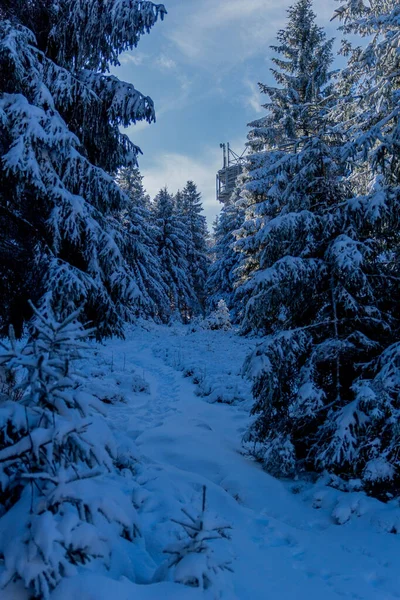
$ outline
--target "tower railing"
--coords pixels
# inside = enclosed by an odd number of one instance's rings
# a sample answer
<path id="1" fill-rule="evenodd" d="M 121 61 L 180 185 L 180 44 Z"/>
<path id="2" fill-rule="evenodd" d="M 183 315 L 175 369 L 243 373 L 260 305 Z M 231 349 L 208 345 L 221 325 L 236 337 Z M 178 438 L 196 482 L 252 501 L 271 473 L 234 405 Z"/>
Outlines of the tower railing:
<path id="1" fill-rule="evenodd" d="M 223 153 L 223 167 L 218 172 L 216 176 L 216 194 L 217 200 L 223 203 L 227 202 L 235 188 L 236 182 L 243 169 L 243 166 L 246 159 L 247 147 L 240 155 L 231 149 L 231 148 L 229 143 L 221 143 L 220 147 Z"/>

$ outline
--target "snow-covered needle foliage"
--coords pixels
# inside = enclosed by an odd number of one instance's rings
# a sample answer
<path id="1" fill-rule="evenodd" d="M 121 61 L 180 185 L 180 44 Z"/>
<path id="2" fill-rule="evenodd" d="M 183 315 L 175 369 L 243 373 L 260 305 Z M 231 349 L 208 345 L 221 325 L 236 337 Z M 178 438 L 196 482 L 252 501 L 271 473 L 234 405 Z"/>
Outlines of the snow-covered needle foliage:
<path id="1" fill-rule="evenodd" d="M 116 217 L 129 201 L 115 183 L 113 176 L 118 168 L 135 164 L 139 149 L 118 128 L 144 119 L 150 122 L 155 119 L 153 101 L 139 92 L 133 86 L 107 74 L 108 67 L 118 65 L 119 54 L 136 46 L 141 35 L 149 31 L 165 10 L 162 4 L 135 0 L 112 0 L 105 5 L 102 0 L 62 0 L 57 3 L 19 0 L 5 1 L 0 6 L 0 209 L 1 229 L 7 232 L 0 246 L 2 277 L 0 318 L 3 329 L 12 320 L 20 333 L 22 321 L 29 311 L 26 307 L 28 297 L 39 298 L 45 294 L 47 301 L 62 317 L 83 304 L 83 317 L 93 321 L 99 335 L 122 332 L 122 320 L 134 318 L 140 297 L 135 274 L 126 259 L 124 237 Z M 12 288 L 6 283 L 11 280 L 15 282 Z"/>
<path id="2" fill-rule="evenodd" d="M 231 560 L 223 546 L 218 546 L 216 542 L 230 539 L 228 532 L 230 525 L 210 513 L 206 504 L 206 488 L 204 485 L 202 496 L 202 505 L 201 512 L 195 516 L 186 509 L 182 509 L 186 519 L 185 521 L 174 521 L 182 526 L 186 534 L 184 538 L 168 546 L 163 552 L 171 555 L 171 559 L 161 566 L 156 573 L 155 580 L 159 581 L 165 579 L 193 587 L 197 587 L 203 590 L 210 590 L 212 598 L 217 599 L 221 598 L 226 586 L 223 576 L 224 571 L 232 571 Z"/>
<path id="3" fill-rule="evenodd" d="M 186 240 L 187 254 L 189 265 L 189 270 L 193 284 L 194 292 L 198 302 L 198 306 L 194 308 L 196 313 L 203 310 L 205 302 L 205 286 L 207 278 L 208 265 L 207 238 L 207 225 L 205 216 L 201 214 L 203 211 L 200 192 L 198 192 L 196 184 L 192 181 L 188 181 L 186 185 L 180 194 L 179 208 L 184 226 L 186 235 Z"/>
<path id="4" fill-rule="evenodd" d="M 126 253 L 127 261 L 134 274 L 135 281 L 138 288 L 138 294 L 136 302 L 138 315 L 144 314 L 165 322 L 169 318 L 171 311 L 167 278 L 158 250 L 160 231 L 155 218 L 154 212 L 151 208 L 149 196 L 145 193 L 142 182 L 143 178 L 137 167 L 125 167 L 118 172 L 117 181 L 120 188 L 127 194 L 129 201 L 125 209 L 121 212 L 120 219 L 126 246 Z"/>
<path id="5" fill-rule="evenodd" d="M 193 284 L 191 264 L 188 254 L 188 237 L 186 223 L 182 213 L 181 207 L 178 207 L 173 197 L 166 188 L 162 188 L 155 198 L 152 208 L 156 225 L 158 229 L 157 237 L 158 245 L 158 254 L 164 279 L 168 289 L 167 298 L 171 315 L 175 314 L 185 322 L 189 319 L 198 306 L 198 301 Z"/>
<path id="6" fill-rule="evenodd" d="M 327 469 L 345 477 L 360 477 L 369 488 L 386 490 L 399 481 L 397 427 L 391 415 L 396 412 L 398 366 L 394 342 L 398 341 L 399 245 L 399 191 L 397 110 L 399 57 L 390 47 L 398 47 L 399 17 L 397 2 L 371 2 L 371 8 L 364 7 L 362 2 L 349 2 L 339 11 L 348 32 L 377 33 L 365 50 L 357 49 L 351 53 L 351 61 L 333 89 L 329 72 L 332 55 L 323 30 L 316 26 L 310 0 L 299 0 L 289 11 L 288 27 L 279 34 L 276 52 L 284 58 L 273 59 L 278 68 L 272 71 L 280 88 L 261 87 L 269 97 L 268 116 L 252 124 L 248 142 L 257 152 L 250 157 L 242 195 L 248 203 L 245 222 L 238 232 L 237 248 L 247 256 L 240 269 L 242 280 L 235 298 L 244 302 L 243 331 L 268 335 L 248 360 L 245 369 L 255 380 L 256 402 L 253 411 L 257 417 L 247 438 L 254 452 L 271 472 L 287 475 L 305 468 L 316 470 Z M 351 77 L 352 97 L 345 95 Z M 349 120 L 338 119 L 348 113 Z M 383 374 L 391 374 L 385 383 Z"/>
<path id="7" fill-rule="evenodd" d="M 245 304 L 244 329 L 249 330 L 259 326 L 252 318 L 263 320 L 263 309 L 269 310 L 269 303 L 260 290 L 263 286 L 261 279 L 266 268 L 276 263 L 276 268 L 270 269 L 271 277 L 281 276 L 290 281 L 299 262 L 291 264 L 285 255 L 296 255 L 303 242 L 308 243 L 308 253 L 314 252 L 313 243 L 307 236 L 313 227 L 311 211 L 317 207 L 317 201 L 321 199 L 329 205 L 332 201 L 337 174 L 330 148 L 332 142 L 326 118 L 331 90 L 329 69 L 332 61 L 332 40 L 327 40 L 323 29 L 316 25 L 311 0 L 299 0 L 289 11 L 288 27 L 278 32 L 278 45 L 271 48 L 279 55 L 273 59 L 275 66 L 271 71 L 279 87 L 275 87 L 259 84 L 260 91 L 268 96 L 267 115 L 251 123 L 247 144 L 255 153 L 249 156 L 242 193 L 246 210 L 245 221 L 236 233 L 238 240 L 236 248 L 246 256 L 239 266 L 239 286 L 235 301 Z M 306 281 L 318 267 L 314 260 L 301 260 L 301 270 Z M 273 242 L 273 247 L 269 248 L 271 236 L 277 238 L 283 236 L 290 239 Z M 276 279 L 274 288 L 280 294 L 280 287 Z M 276 300 L 273 311 L 279 310 Z M 281 275 L 274 275 L 278 268 Z"/>
<path id="8" fill-rule="evenodd" d="M 229 310 L 224 300 L 220 299 L 217 305 L 216 310 L 211 313 L 205 321 L 206 327 L 212 330 L 220 330 L 227 331 L 232 327 L 231 323 Z"/>
<path id="9" fill-rule="evenodd" d="M 104 478 L 114 471 L 116 447 L 113 437 L 103 419 L 101 403 L 82 388 L 82 376 L 76 370 L 74 364 L 87 350 L 85 339 L 89 333 L 77 320 L 80 315 L 76 312 L 58 323 L 53 314 L 34 310 L 33 335 L 24 347 L 20 348 L 11 332 L 9 345 L 2 344 L 0 359 L 2 392 L 0 399 L 0 555 L 4 562 L 0 570 L 0 583 L 2 587 L 19 578 L 36 598 L 46 598 L 63 577 L 73 574 L 78 566 L 96 558 L 108 564 L 112 548 L 119 534 L 132 541 L 137 527 L 136 512 L 128 498 Z"/>
<path id="10" fill-rule="evenodd" d="M 221 297 L 225 301 L 236 322 L 240 308 L 235 302 L 234 298 L 237 279 L 237 270 L 242 259 L 242 254 L 235 249 L 235 242 L 236 240 L 234 232 L 242 225 L 244 218 L 244 213 L 240 196 L 241 190 L 241 186 L 239 182 L 230 199 L 224 204 L 215 226 L 214 235 L 214 245 L 212 249 L 214 259 L 209 268 L 207 283 L 207 307 L 209 311 L 214 310 Z"/>

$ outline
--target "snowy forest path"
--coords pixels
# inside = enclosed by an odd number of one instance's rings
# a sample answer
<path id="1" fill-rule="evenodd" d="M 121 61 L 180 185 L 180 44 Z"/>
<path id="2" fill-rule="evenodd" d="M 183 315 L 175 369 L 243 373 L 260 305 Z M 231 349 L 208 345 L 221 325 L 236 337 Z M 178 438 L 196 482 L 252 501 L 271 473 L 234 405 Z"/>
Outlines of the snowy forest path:
<path id="1" fill-rule="evenodd" d="M 199 507 L 201 487 L 205 484 L 208 490 L 208 502 L 213 512 L 232 524 L 233 577 L 236 596 L 240 600 L 292 600 L 327 600 L 341 598 L 392 600 L 400 597 L 400 580 L 393 563 L 398 564 L 398 537 L 374 529 L 360 518 L 339 527 L 332 517 L 332 506 L 324 507 L 323 497 L 319 511 L 312 507 L 313 499 L 305 494 L 295 492 L 295 485 L 279 481 L 263 471 L 258 464 L 242 453 L 241 438 L 248 421 L 248 406 L 209 403 L 196 394 L 196 387 L 190 379 L 163 361 L 161 347 L 172 347 L 186 357 L 185 338 L 173 336 L 167 328 L 156 328 L 148 332 L 138 329 L 127 341 L 115 341 L 103 348 L 119 382 L 119 388 L 127 397 L 127 403 L 116 406 L 110 411 L 114 427 L 127 433 L 135 442 L 146 464 L 139 482 L 160 498 L 157 507 L 143 512 L 146 543 L 151 544 L 151 536 L 165 537 L 165 543 L 171 542 L 171 531 L 180 530 L 171 525 L 170 518 L 179 518 L 181 506 Z M 132 370 L 149 382 L 149 393 L 129 395 L 127 390 Z M 199 339 L 199 357 L 206 353 L 211 344 L 202 347 Z M 152 554 L 162 558 L 162 548 L 155 547 Z"/>

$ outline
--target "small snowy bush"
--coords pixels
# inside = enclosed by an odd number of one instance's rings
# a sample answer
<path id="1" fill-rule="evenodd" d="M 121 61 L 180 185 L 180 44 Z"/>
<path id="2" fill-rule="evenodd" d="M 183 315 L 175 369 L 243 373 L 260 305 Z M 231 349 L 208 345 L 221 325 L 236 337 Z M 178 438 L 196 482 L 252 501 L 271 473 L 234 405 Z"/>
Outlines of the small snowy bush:
<path id="1" fill-rule="evenodd" d="M 182 352 L 182 342 L 179 336 L 169 337 L 161 342 L 156 352 L 167 364 L 180 371 L 196 385 L 196 394 L 204 398 L 210 403 L 217 403 L 236 404 L 240 402 L 251 402 L 252 398 L 250 381 L 242 376 L 241 371 L 242 365 L 247 353 L 256 344 L 253 340 L 237 337 L 233 343 L 231 335 L 220 335 L 220 332 L 207 330 L 200 326 L 195 332 L 182 327 L 178 330 L 181 336 L 185 335 L 185 350 Z"/>
<path id="2" fill-rule="evenodd" d="M 137 373 L 134 373 L 132 377 L 132 391 L 135 393 L 144 393 L 148 394 L 150 393 L 150 389 L 149 384 L 145 379 L 144 377 Z"/>
<path id="3" fill-rule="evenodd" d="M 136 513 L 128 497 L 104 477 L 115 470 L 116 449 L 113 438 L 101 415 L 102 403 L 82 389 L 82 377 L 74 368 L 74 362 L 82 357 L 87 347 L 84 341 L 88 334 L 77 320 L 78 311 L 59 323 L 51 312 L 34 310 L 33 335 L 24 347 L 20 348 L 16 343 L 11 329 L 9 345 L 1 344 L 0 366 L 8 381 L 15 379 L 14 387 L 0 397 L 0 554 L 3 564 L 0 568 L 0 587 L 20 578 L 34 597 L 46 598 L 63 577 L 73 574 L 77 565 L 83 565 L 94 558 L 109 562 L 113 534 L 132 541 L 137 528 Z"/>
<path id="4" fill-rule="evenodd" d="M 205 321 L 206 328 L 213 330 L 221 330 L 226 331 L 231 329 L 230 312 L 225 302 L 222 298 L 218 303 L 216 311 L 213 311 Z"/>
<path id="5" fill-rule="evenodd" d="M 182 539 L 168 546 L 164 552 L 171 555 L 171 558 L 158 569 L 155 575 L 155 581 L 168 580 L 209 591 L 214 599 L 221 598 L 224 590 L 228 584 L 221 577 L 224 571 L 232 572 L 231 561 L 227 556 L 223 549 L 218 552 L 214 544 L 221 540 L 230 540 L 227 531 L 231 527 L 226 523 L 221 521 L 206 511 L 206 489 L 204 485 L 202 497 L 202 510 L 197 516 L 193 516 L 188 510 L 182 509 L 187 521 L 174 521 L 184 528 L 186 536 Z"/>

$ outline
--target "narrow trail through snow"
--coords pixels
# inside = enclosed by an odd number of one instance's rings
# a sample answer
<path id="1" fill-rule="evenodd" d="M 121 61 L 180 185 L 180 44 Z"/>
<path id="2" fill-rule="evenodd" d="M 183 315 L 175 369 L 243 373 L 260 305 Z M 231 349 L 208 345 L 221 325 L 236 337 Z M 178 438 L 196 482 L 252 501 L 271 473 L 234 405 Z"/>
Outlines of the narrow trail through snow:
<path id="1" fill-rule="evenodd" d="M 322 497 L 320 510 L 313 508 L 311 500 L 307 502 L 307 495 L 294 493 L 293 486 L 279 481 L 265 473 L 256 463 L 241 453 L 241 437 L 248 419 L 248 409 L 240 405 L 210 404 L 196 395 L 196 386 L 156 354 L 160 346 L 179 343 L 180 351 L 185 355 L 185 339 L 173 337 L 167 328 L 160 328 L 150 332 L 139 331 L 126 341 L 115 341 L 102 349 L 102 353 L 117 366 L 123 363 L 125 369 L 118 371 L 119 383 L 122 392 L 128 388 L 123 375 L 132 368 L 150 384 L 150 394 L 127 395 L 127 403 L 113 407 L 110 412 L 114 427 L 127 433 L 136 443 L 147 464 L 140 483 L 153 492 L 155 500 L 144 505 L 141 517 L 144 523 L 146 538 L 151 545 L 151 537 L 167 541 L 171 533 L 170 518 L 179 516 L 179 506 L 197 502 L 202 484 L 208 486 L 208 500 L 213 511 L 232 523 L 232 551 L 235 558 L 233 579 L 236 597 L 242 600 L 304 600 L 327 600 L 341 598 L 392 600 L 400 597 L 399 537 L 382 531 L 364 518 L 356 518 L 341 526 L 335 523 L 329 510 L 324 510 Z M 154 556 L 161 556 L 162 548 L 156 545 L 151 550 Z M 199 356 L 208 350 L 199 346 Z M 236 349 L 232 346 L 232 362 Z"/>

